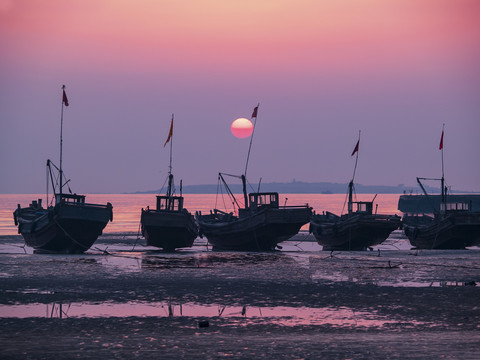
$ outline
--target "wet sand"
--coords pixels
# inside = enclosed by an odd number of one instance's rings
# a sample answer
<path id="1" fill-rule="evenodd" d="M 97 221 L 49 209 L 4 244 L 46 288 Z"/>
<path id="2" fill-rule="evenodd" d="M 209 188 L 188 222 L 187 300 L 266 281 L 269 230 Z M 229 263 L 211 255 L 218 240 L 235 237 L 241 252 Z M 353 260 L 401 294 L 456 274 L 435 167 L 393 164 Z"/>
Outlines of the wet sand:
<path id="1" fill-rule="evenodd" d="M 311 243 L 288 243 L 281 252 L 265 253 L 212 252 L 200 243 L 190 250 L 167 254 L 137 245 L 132 251 L 132 237 L 116 235 L 100 238 L 94 249 L 83 255 L 44 255 L 24 253 L 17 237 L 4 237 L 0 252 L 0 354 L 2 358 L 133 358 L 221 358 L 331 358 L 335 359 L 368 358 L 476 359 L 480 350 L 480 287 L 473 284 L 480 281 L 480 250 L 446 251 L 385 250 L 368 252 L 321 252 Z M 74 308 L 110 304 L 112 309 L 125 308 L 114 315 L 74 315 Z M 137 304 L 158 306 L 158 313 L 139 314 L 130 310 Z M 41 316 L 21 316 L 22 306 L 33 305 L 42 308 Z M 199 328 L 199 321 L 208 321 L 209 327 Z M 399 241 L 392 248 L 407 248 Z"/>

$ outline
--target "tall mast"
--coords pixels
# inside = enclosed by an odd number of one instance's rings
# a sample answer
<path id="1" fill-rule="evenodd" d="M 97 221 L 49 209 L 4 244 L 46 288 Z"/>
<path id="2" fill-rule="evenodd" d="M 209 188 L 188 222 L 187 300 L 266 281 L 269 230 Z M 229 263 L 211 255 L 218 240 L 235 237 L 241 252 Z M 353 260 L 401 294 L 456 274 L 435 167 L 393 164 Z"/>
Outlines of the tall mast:
<path id="1" fill-rule="evenodd" d="M 441 137 L 440 146 L 439 145 L 441 152 L 442 168 L 441 187 L 442 187 L 441 192 L 441 198 L 443 203 L 445 203 L 446 199 L 445 189 L 444 170 L 444 155 L 443 146 L 444 130 L 445 124 L 443 123 L 442 129 L 442 133 Z"/>
<path id="2" fill-rule="evenodd" d="M 352 179 L 349 183 L 348 188 L 349 186 L 348 201 L 348 212 L 349 214 L 353 212 L 353 205 L 352 207 L 353 201 L 353 181 Z"/>
<path id="3" fill-rule="evenodd" d="M 352 157 L 356 153 L 356 157 L 354 169 L 352 179 L 349 184 L 348 203 L 348 212 L 352 214 L 353 208 L 352 204 L 353 202 L 353 188 L 357 165 L 358 161 L 359 151 L 359 144 L 361 131 L 359 129 L 359 133 L 358 140 L 354 149 L 352 153 Z"/>
<path id="4" fill-rule="evenodd" d="M 248 151 L 245 169 L 244 175 L 246 179 L 249 159 L 252 143 L 255 130 L 256 127 L 257 115 L 259 104 L 258 102 L 258 104 L 254 109 L 253 113 L 252 114 L 252 119 L 255 118 L 252 134 L 250 138 L 250 142 Z"/>
<path id="5" fill-rule="evenodd" d="M 172 112 L 171 130 L 170 149 L 170 156 L 169 171 L 169 175 L 173 174 L 172 173 L 172 158 L 173 140 L 173 125 L 174 115 Z"/>
<path id="6" fill-rule="evenodd" d="M 246 179 L 245 175 L 243 175 L 241 176 L 242 184 L 242 189 L 244 196 L 244 203 L 245 209 L 248 209 L 249 205 L 248 203 L 248 199 L 246 187 Z"/>
<path id="7" fill-rule="evenodd" d="M 173 175 L 172 174 L 172 160 L 173 140 L 173 127 L 174 115 L 172 112 L 172 116 L 171 123 L 169 133 L 167 139 L 164 144 L 164 148 L 169 141 L 170 143 L 170 159 L 169 164 L 168 181 L 167 196 L 170 197 L 172 192 Z"/>
<path id="8" fill-rule="evenodd" d="M 354 181 L 358 161 L 359 151 L 359 145 L 361 130 L 359 130 L 359 134 L 357 143 L 355 149 L 353 151 L 352 155 L 356 153 L 356 157 L 354 169 L 352 179 L 352 184 Z"/>
<path id="9" fill-rule="evenodd" d="M 63 119 L 64 105 L 68 106 L 68 101 L 65 92 L 65 85 L 62 85 L 62 93 L 61 114 L 61 118 L 60 139 L 60 162 L 59 175 L 60 181 L 59 188 L 60 198 L 61 200 L 63 189 L 63 169 L 62 165 L 63 159 Z"/>

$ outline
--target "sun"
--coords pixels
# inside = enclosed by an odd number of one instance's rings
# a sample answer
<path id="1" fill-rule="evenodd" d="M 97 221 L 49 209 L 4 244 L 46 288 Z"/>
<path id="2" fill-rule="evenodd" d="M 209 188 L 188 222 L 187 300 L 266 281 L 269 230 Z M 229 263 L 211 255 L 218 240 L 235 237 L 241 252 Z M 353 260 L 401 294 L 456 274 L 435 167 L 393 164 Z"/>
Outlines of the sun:
<path id="1" fill-rule="evenodd" d="M 237 118 L 231 125 L 231 131 L 234 136 L 238 138 L 244 138 L 248 137 L 252 134 L 253 130 L 253 126 L 252 122 L 248 119 L 244 118 Z"/>

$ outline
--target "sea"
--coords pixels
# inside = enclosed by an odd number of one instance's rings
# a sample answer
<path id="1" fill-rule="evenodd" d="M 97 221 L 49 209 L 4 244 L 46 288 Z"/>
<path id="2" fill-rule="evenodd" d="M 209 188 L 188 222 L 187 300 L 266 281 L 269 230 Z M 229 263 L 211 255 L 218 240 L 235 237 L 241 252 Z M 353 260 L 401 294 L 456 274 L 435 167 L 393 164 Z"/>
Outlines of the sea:
<path id="1" fill-rule="evenodd" d="M 53 354 L 59 358 L 137 357 L 148 358 L 197 358 L 199 354 L 206 358 L 343 358 L 398 359 L 477 358 L 480 348 L 478 339 L 480 319 L 478 303 L 480 288 L 480 246 L 464 250 L 413 250 L 401 230 L 395 230 L 385 242 L 367 251 L 324 252 L 305 225 L 295 237 L 280 244 L 281 248 L 272 252 L 214 252 L 206 239 L 198 237 L 192 247 L 169 253 L 147 246 L 139 230 L 141 209 L 155 206 L 155 194 L 87 194 L 86 202 L 113 205 L 113 219 L 92 247 L 85 254 L 37 254 L 26 246 L 14 223 L 13 212 L 19 203 L 24 208 L 33 200 L 52 201 L 41 194 L 1 194 L 0 199 L 0 329 L 0 358 L 49 358 Z M 328 211 L 338 214 L 346 212 L 346 196 L 341 194 L 283 194 L 279 203 L 289 206 L 309 204 L 317 213 Z M 214 194 L 185 194 L 185 206 L 189 211 L 206 213 L 215 208 L 233 212 L 233 206 L 228 197 Z M 379 194 L 375 199 L 377 214 L 397 214 L 398 194 Z M 371 201 L 375 194 L 359 194 L 356 201 Z"/>
<path id="2" fill-rule="evenodd" d="M 113 221 L 104 229 L 104 233 L 131 233 L 138 232 L 139 228 L 141 209 L 149 206 L 154 208 L 156 199 L 154 194 L 88 194 L 85 201 L 89 203 L 105 204 L 109 201 L 113 206 Z M 282 194 L 279 200 L 281 205 L 291 206 L 308 204 L 318 213 L 328 211 L 337 214 L 341 214 L 347 212 L 345 194 Z M 19 203 L 22 208 L 28 206 L 32 200 L 41 199 L 44 204 L 51 202 L 53 196 L 49 195 L 48 202 L 45 194 L 0 194 L 0 235 L 13 235 L 18 233 L 13 218 L 13 212 L 17 207 Z M 192 213 L 199 211 L 206 213 L 215 208 L 225 211 L 235 212 L 232 202 L 228 196 L 212 194 L 184 194 L 184 206 Z M 381 194 L 375 197 L 376 211 L 380 214 L 401 214 L 397 209 L 399 194 Z M 356 201 L 371 201 L 376 194 L 358 194 Z M 242 198 L 241 194 L 236 196 L 238 200 Z M 301 230 L 308 230 L 307 224 Z"/>

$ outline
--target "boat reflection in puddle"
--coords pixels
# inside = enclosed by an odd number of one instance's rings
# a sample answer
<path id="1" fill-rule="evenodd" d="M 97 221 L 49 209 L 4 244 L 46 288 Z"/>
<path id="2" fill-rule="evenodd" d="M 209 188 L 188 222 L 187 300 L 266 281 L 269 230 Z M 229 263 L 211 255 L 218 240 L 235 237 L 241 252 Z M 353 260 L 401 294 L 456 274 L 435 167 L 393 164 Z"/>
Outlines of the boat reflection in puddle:
<path id="1" fill-rule="evenodd" d="M 313 326 L 326 325 L 336 327 L 352 327 L 379 328 L 391 325 L 408 323 L 413 326 L 430 324 L 424 322 L 399 320 L 390 319 L 375 312 L 358 311 L 345 307 L 334 308 L 330 307 L 317 308 L 305 307 L 289 307 L 285 306 L 271 307 L 227 306 L 215 304 L 198 304 L 194 303 L 176 304 L 165 302 L 141 303 L 143 302 L 111 303 L 104 303 L 36 304 L 0 306 L 0 318 L 19 318 L 41 317 L 52 318 L 97 318 L 120 317 L 175 317 L 208 318 L 212 320 L 226 318 L 229 323 L 240 326 L 270 324 L 285 326 Z"/>
<path id="2" fill-rule="evenodd" d="M 285 254 L 277 253 L 271 253 L 267 254 L 259 253 L 204 253 L 186 252 L 170 254 L 155 252 L 142 253 L 134 252 L 113 252 L 105 256 L 96 257 L 93 261 L 107 267 L 112 267 L 117 270 L 129 272 L 137 272 L 143 269 L 175 269 L 198 268 L 208 268 L 216 265 L 227 264 L 231 265 L 240 264 L 244 265 L 247 264 L 272 263 L 284 259 Z"/>

